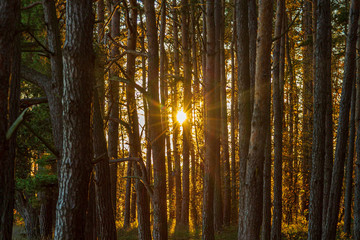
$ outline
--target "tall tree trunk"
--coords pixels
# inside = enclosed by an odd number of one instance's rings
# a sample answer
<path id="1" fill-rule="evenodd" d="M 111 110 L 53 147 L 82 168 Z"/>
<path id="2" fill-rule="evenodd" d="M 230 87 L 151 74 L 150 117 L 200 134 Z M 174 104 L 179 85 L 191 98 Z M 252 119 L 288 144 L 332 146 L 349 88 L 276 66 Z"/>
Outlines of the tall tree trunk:
<path id="1" fill-rule="evenodd" d="M 126 97 L 128 102 L 128 106 L 129 123 L 131 130 L 129 135 L 130 151 L 130 157 L 141 157 L 141 147 L 139 127 L 139 123 L 137 111 L 137 107 L 135 95 L 135 89 L 128 84 L 126 87 Z M 135 181 L 136 195 L 138 223 L 138 233 L 140 239 L 151 239 L 149 199 L 144 185 L 138 179 Z M 127 48 L 131 51 L 136 51 L 137 27 L 137 12 L 138 6 L 135 0 L 131 0 L 130 3 L 131 6 L 128 24 L 128 33 Z M 127 68 L 126 72 L 127 76 L 131 82 L 135 82 L 135 60 L 136 56 L 132 54 L 128 54 L 127 59 Z M 141 176 L 141 172 L 138 165 L 134 163 L 133 166 L 136 176 Z M 135 200 L 133 196 L 133 201 Z"/>
<path id="2" fill-rule="evenodd" d="M 249 149 L 249 144 L 251 128 L 251 108 L 250 79 L 249 56 L 249 39 L 248 16 L 248 1 L 244 0 L 236 0 L 236 5 L 237 49 L 238 71 L 238 91 L 239 99 L 238 103 L 239 113 L 239 159 L 240 163 L 239 186 L 239 222 L 238 239 L 242 239 L 244 235 L 245 207 L 245 185 L 246 171 Z"/>
<path id="3" fill-rule="evenodd" d="M 258 22 L 257 1 L 255 0 L 249 0 L 248 3 L 248 18 L 249 40 L 249 53 L 250 83 L 250 102 L 251 114 L 252 114 L 254 106 L 254 99 L 255 83 L 255 79 L 256 57 L 256 46 L 257 38 Z"/>
<path id="4" fill-rule="evenodd" d="M 84 233 L 85 235 L 85 239 L 90 240 L 96 240 L 97 238 L 97 226 L 96 205 L 96 195 L 95 190 L 94 175 L 94 171 L 92 171 L 90 178 L 89 188 L 88 199 L 88 203 L 86 213 L 86 221 Z"/>
<path id="5" fill-rule="evenodd" d="M 100 158 L 101 161 L 95 165 L 95 176 L 94 178 L 95 182 L 96 204 L 96 211 L 98 232 L 97 236 L 101 239 L 117 239 L 116 231 L 114 214 L 114 210 L 112 206 L 111 195 L 110 174 L 109 159 L 107 153 L 106 139 L 105 139 L 103 123 L 103 118 L 101 114 L 101 109 L 98 94 L 96 89 L 94 93 L 93 112 L 93 135 L 94 157 L 95 159 Z"/>
<path id="6" fill-rule="evenodd" d="M 325 136 L 326 102 L 326 85 L 331 81 L 331 71 L 330 67 L 331 51 L 328 44 L 323 44 L 330 41 L 331 37 L 328 30 L 331 26 L 330 19 L 330 2 L 326 0 L 317 0 L 317 18 L 316 31 L 315 54 L 315 68 L 314 91 L 314 108 L 313 133 L 312 156 L 312 164 L 311 173 L 310 192 L 309 215 L 309 222 L 308 239 L 311 240 L 320 239 L 322 231 L 322 217 L 323 197 L 324 175 Z"/>
<path id="7" fill-rule="evenodd" d="M 222 202 L 222 193 L 221 178 L 222 172 L 221 165 L 220 152 L 221 118 L 221 110 L 220 95 L 221 73 L 220 52 L 222 40 L 221 39 L 221 29 L 223 25 L 222 22 L 222 4 L 221 0 L 214 0 L 214 9 L 215 31 L 215 64 L 214 68 L 215 88 L 213 93 L 215 98 L 215 103 L 214 107 L 216 112 L 216 116 L 214 120 L 216 124 L 214 130 L 216 146 L 214 150 L 215 152 L 215 174 L 214 197 L 214 229 L 218 232 L 221 228 L 223 223 Z"/>
<path id="8" fill-rule="evenodd" d="M 233 15 L 233 30 L 231 46 L 231 136 L 230 134 L 231 140 L 231 210 L 232 214 L 231 219 L 233 223 L 237 223 L 238 215 L 238 198 L 237 175 L 237 164 L 236 160 L 237 146 L 236 142 L 237 142 L 238 117 L 238 91 L 237 92 L 238 84 L 236 75 L 235 64 L 235 53 L 237 49 L 237 37 L 236 14 L 236 10 L 234 6 Z"/>
<path id="9" fill-rule="evenodd" d="M 330 240 L 335 239 L 336 233 L 336 226 L 337 226 L 341 193 L 344 171 L 344 165 L 346 153 L 346 147 L 348 138 L 349 114 L 353 81 L 355 81 L 356 57 L 356 46 L 360 1 L 358 0 L 352 0 L 351 3 L 349 19 L 349 28 L 346 43 L 346 47 L 344 71 L 344 77 L 341 97 L 339 119 L 339 123 L 337 131 L 337 140 L 335 154 L 335 159 L 332 174 L 331 186 L 325 228 L 322 237 L 323 240 Z"/>
<path id="10" fill-rule="evenodd" d="M 227 79 L 225 71 L 225 61 L 224 38 L 225 25 L 226 21 L 222 20 L 220 36 L 220 91 L 221 127 L 221 145 L 222 149 L 221 154 L 221 160 L 223 172 L 223 222 L 226 226 L 230 225 L 231 215 L 231 188 L 230 183 L 231 179 L 230 168 L 229 149 L 228 132 L 227 95 Z M 223 5 L 221 15 L 223 20 L 225 17 L 225 6 Z"/>
<path id="11" fill-rule="evenodd" d="M 246 170 L 245 201 L 244 208 L 246 211 L 243 229 L 244 229 L 244 239 L 260 239 L 260 230 L 262 219 L 262 202 L 263 180 L 264 153 L 266 142 L 266 132 L 270 117 L 270 96 L 271 62 L 270 62 L 272 30 L 272 0 L 268 0 L 260 2 L 259 11 L 259 23 L 258 40 L 256 60 L 254 107 L 251 125 L 251 134 L 249 148 L 249 157 L 247 163 Z"/>
<path id="12" fill-rule="evenodd" d="M 66 39 L 63 52 L 64 74 L 63 117 L 64 136 L 63 147 L 63 152 L 59 180 L 59 196 L 57 204 L 55 236 L 54 239 L 84 239 L 84 233 L 87 202 L 88 187 L 91 169 L 91 163 L 92 155 L 91 151 L 90 120 L 92 89 L 94 82 L 94 75 L 93 71 L 94 61 L 94 54 L 92 48 L 92 38 L 94 17 L 92 13 L 92 1 L 88 0 L 84 1 L 73 0 L 67 2 L 66 9 Z"/>
<path id="13" fill-rule="evenodd" d="M 38 216 L 39 212 L 37 208 L 33 207 L 30 201 L 30 197 L 33 197 L 22 193 L 23 192 L 16 192 L 15 202 L 16 208 L 16 209 L 24 219 L 25 231 L 26 231 L 27 239 L 34 240 L 39 239 L 40 237 L 39 220 Z"/>
<path id="14" fill-rule="evenodd" d="M 313 57 L 312 24 L 312 3 L 309 1 L 304 1 L 303 12 L 304 10 L 303 21 L 303 26 L 305 37 L 304 41 L 307 43 L 303 48 L 303 109 L 302 150 L 302 187 L 303 193 L 301 196 L 301 211 L 303 215 L 308 211 L 309 205 L 310 174 L 311 159 L 312 123 L 312 117 L 313 113 L 312 109 L 313 95 Z"/>
<path id="15" fill-rule="evenodd" d="M 187 116 L 186 120 L 183 123 L 183 167 L 182 184 L 183 188 L 182 195 L 181 222 L 184 227 L 188 230 L 189 224 L 189 190 L 190 186 L 189 175 L 189 158 L 190 154 L 191 132 L 191 101 L 192 97 L 191 86 L 191 64 L 190 59 L 191 55 L 189 43 L 189 23 L 190 19 L 189 12 L 189 4 L 188 0 L 182 0 L 181 3 L 182 32 L 182 42 L 183 56 L 184 78 L 184 111 Z"/>
<path id="16" fill-rule="evenodd" d="M 167 239 L 167 225 L 166 192 L 166 177 L 165 156 L 165 152 L 163 147 L 165 143 L 164 138 L 161 120 L 161 113 L 159 103 L 159 95 L 158 91 L 159 87 L 159 55 L 158 51 L 159 47 L 157 38 L 156 17 L 154 6 L 154 0 L 145 0 L 144 3 L 146 19 L 148 46 L 148 59 L 149 63 L 148 70 L 148 88 L 150 101 L 149 110 L 149 116 L 150 138 L 152 143 L 152 147 L 154 166 L 154 194 L 153 198 L 154 218 L 153 236 L 155 240 L 162 239 Z"/>
<path id="17" fill-rule="evenodd" d="M 13 92 L 18 89 L 13 87 L 19 84 L 18 73 L 14 72 L 16 64 L 19 64 L 20 58 L 20 52 L 16 50 L 16 44 L 19 44 L 18 37 L 18 31 L 20 8 L 20 1 L 5 0 L 0 3 L 0 29 L 3 34 L 0 37 L 0 95 L 0 180 L 0 240 L 12 239 L 13 214 L 14 204 L 14 190 L 15 184 L 14 173 L 15 147 L 15 134 L 10 141 L 5 137 L 9 126 L 17 116 L 17 111 L 18 107 L 14 109 L 8 109 L 19 102 L 11 96 L 15 96 L 20 93 Z M 11 100 L 15 101 L 13 103 L 9 102 Z"/>
<path id="18" fill-rule="evenodd" d="M 216 86 L 216 82 L 214 74 L 215 60 L 215 50 L 216 46 L 215 39 L 215 31 L 214 8 L 214 0 L 208 0 L 206 3 L 206 27 L 207 31 L 206 52 L 206 68 L 204 82 L 204 100 L 205 116 L 204 123 L 205 143 L 204 176 L 203 201 L 203 220 L 202 239 L 207 240 L 211 240 L 215 239 L 214 232 L 214 191 L 213 187 L 215 183 L 216 152 L 217 146 L 215 130 L 216 132 L 216 123 L 215 118 L 218 117 L 214 107 L 216 103 L 215 100 L 214 93 Z"/>
<path id="19" fill-rule="evenodd" d="M 108 151 L 110 159 L 114 159 L 118 158 L 119 132 L 119 127 L 117 122 L 113 121 L 109 121 L 108 128 Z M 119 118 L 119 83 L 116 81 L 109 81 L 109 118 Z M 115 164 L 110 165 L 111 187 L 111 196 L 112 204 L 115 214 L 117 210 L 116 204 L 117 180 L 117 165 Z M 115 39 L 120 36 L 120 16 L 119 9 L 115 9 L 113 15 L 111 19 L 111 38 Z M 116 58 L 119 54 L 119 50 L 117 45 L 113 44 L 111 50 L 110 54 L 110 58 Z M 119 74 L 117 67 L 114 66 L 110 71 L 110 78 L 113 76 L 118 76 Z"/>
<path id="20" fill-rule="evenodd" d="M 173 141 L 174 151 L 175 173 L 175 195 L 176 200 L 175 204 L 175 208 L 176 226 L 181 222 L 181 203 L 182 199 L 181 186 L 181 169 L 180 164 L 179 145 L 178 141 L 179 135 L 179 130 L 180 126 L 176 119 L 176 115 L 178 110 L 178 80 L 180 76 L 180 62 L 179 51 L 178 28 L 177 5 L 176 0 L 173 0 L 172 12 L 173 18 L 173 27 L 174 49 L 174 71 L 175 75 L 173 89 L 173 121 L 174 125 L 173 129 Z"/>
<path id="21" fill-rule="evenodd" d="M 355 170 L 355 174 L 354 199 L 354 208 L 353 213 L 354 217 L 353 236 L 355 240 L 359 240 L 360 238 L 360 182 L 360 129 L 359 125 L 360 115 L 360 65 L 360 59 L 358 58 L 357 57 L 357 61 L 356 84 L 357 85 L 356 92 L 356 106 L 355 121 L 355 125 L 357 129 L 355 146 L 356 150 Z M 360 45 L 360 38 L 357 38 L 357 49 L 359 49 Z M 357 54 L 359 55 L 359 50 L 357 50 Z M 360 30 L 360 29 L 358 29 L 358 34 Z"/>
<path id="22" fill-rule="evenodd" d="M 355 125 L 355 116 L 356 94 L 356 85 L 354 80 L 352 88 L 351 105 L 350 131 L 348 152 L 346 166 L 346 185 L 344 205 L 345 205 L 344 222 L 344 227 L 343 231 L 350 236 L 351 226 L 351 222 L 352 218 L 351 214 L 353 195 L 353 167 L 354 152 L 355 134 L 356 130 Z"/>
<path id="23" fill-rule="evenodd" d="M 274 122 L 274 211 L 272 227 L 271 234 L 271 239 L 281 239 L 282 208 L 282 146 L 283 134 L 282 130 L 283 122 L 282 123 L 283 115 L 283 98 L 282 100 L 283 92 L 283 85 L 280 83 L 284 80 L 279 78 L 285 74 L 281 73 L 280 72 L 280 62 L 281 39 L 285 37 L 283 36 L 275 41 L 274 51 L 273 56 L 274 54 L 273 87 L 273 100 Z M 281 0 L 277 0 L 277 9 L 276 18 L 275 33 L 275 37 L 281 36 L 284 22 L 285 1 Z"/>

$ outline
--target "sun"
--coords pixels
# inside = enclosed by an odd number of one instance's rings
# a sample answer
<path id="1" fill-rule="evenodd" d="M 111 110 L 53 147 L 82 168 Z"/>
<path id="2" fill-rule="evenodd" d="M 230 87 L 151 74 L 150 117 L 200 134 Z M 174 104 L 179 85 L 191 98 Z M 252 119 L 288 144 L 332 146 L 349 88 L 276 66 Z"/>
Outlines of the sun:
<path id="1" fill-rule="evenodd" d="M 182 111 L 178 111 L 177 116 L 176 115 L 177 120 L 180 124 L 184 124 L 183 123 L 186 119 L 187 118 L 186 113 Z"/>

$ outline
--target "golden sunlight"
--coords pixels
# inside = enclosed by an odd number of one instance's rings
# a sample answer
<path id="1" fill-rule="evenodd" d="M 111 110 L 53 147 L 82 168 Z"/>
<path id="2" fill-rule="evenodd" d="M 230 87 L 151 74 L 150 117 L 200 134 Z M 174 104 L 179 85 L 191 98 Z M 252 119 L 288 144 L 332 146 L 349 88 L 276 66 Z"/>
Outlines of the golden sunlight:
<path id="1" fill-rule="evenodd" d="M 176 115 L 177 120 L 180 124 L 184 124 L 183 123 L 186 119 L 187 118 L 186 113 L 181 110 L 179 112 L 178 110 L 177 117 Z"/>

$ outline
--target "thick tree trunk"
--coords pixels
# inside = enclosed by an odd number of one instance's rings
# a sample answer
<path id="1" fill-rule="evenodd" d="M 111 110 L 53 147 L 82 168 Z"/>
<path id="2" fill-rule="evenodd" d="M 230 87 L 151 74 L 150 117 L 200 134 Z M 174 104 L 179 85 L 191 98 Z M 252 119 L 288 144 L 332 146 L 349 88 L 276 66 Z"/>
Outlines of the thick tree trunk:
<path id="1" fill-rule="evenodd" d="M 282 153 L 283 149 L 282 145 L 283 135 L 282 129 L 283 125 L 283 100 L 282 98 L 283 94 L 283 90 L 281 82 L 284 80 L 279 78 L 285 74 L 280 73 L 280 53 L 282 40 L 285 36 L 275 41 L 274 51 L 273 76 L 273 100 L 274 122 L 274 211 L 272 227 L 271 234 L 271 239 L 281 239 L 282 210 Z M 284 24 L 285 1 L 281 0 L 277 0 L 277 9 L 276 18 L 275 33 L 275 37 L 282 36 L 283 22 Z"/>
<path id="2" fill-rule="evenodd" d="M 15 141 L 15 134 L 9 142 L 6 135 L 9 125 L 14 121 L 17 116 L 17 111 L 19 102 L 18 97 L 19 92 L 14 92 L 14 90 L 18 91 L 19 81 L 18 73 L 13 70 L 19 71 L 20 57 L 20 51 L 16 45 L 20 43 L 18 40 L 18 24 L 20 20 L 20 1 L 7 0 L 0 3 L 0 31 L 3 33 L 0 37 L 0 110 L 0 240 L 12 239 L 13 214 L 14 204 L 14 192 L 15 182 L 14 177 Z M 14 108 L 9 110 L 9 106 Z M 8 102 L 12 100 L 14 102 Z"/>
<path id="3" fill-rule="evenodd" d="M 55 239 L 84 239 L 84 232 L 86 217 L 89 177 L 90 179 L 92 153 L 91 149 L 90 120 L 92 89 L 94 82 L 94 75 L 93 71 L 94 61 L 94 54 L 92 48 L 92 38 L 94 17 L 92 13 L 92 1 L 88 0 L 84 1 L 74 0 L 67 2 L 66 9 L 66 39 L 63 52 L 64 74 L 63 117 L 64 136 L 63 147 L 63 152 L 59 180 L 59 196 L 57 204 L 56 218 Z"/>
<path id="4" fill-rule="evenodd" d="M 190 187 L 189 170 L 190 165 L 189 162 L 190 153 L 191 133 L 191 110 L 192 112 L 191 103 L 192 96 L 191 87 L 191 65 L 190 58 L 191 56 L 189 40 L 189 23 L 190 19 L 189 10 L 189 5 L 188 0 L 182 0 L 181 3 L 182 32 L 182 43 L 183 55 L 184 77 L 184 112 L 186 113 L 187 117 L 183 124 L 183 166 L 182 185 L 183 187 L 182 196 L 181 219 L 181 223 L 187 230 L 189 226 L 189 191 Z"/>
<path id="5" fill-rule="evenodd" d="M 245 187 L 246 169 L 249 150 L 249 144 L 251 128 L 251 100 L 250 81 L 249 54 L 249 39 L 248 16 L 248 1 L 244 0 L 236 0 L 236 5 L 237 49 L 238 71 L 238 91 L 239 99 L 238 103 L 239 113 L 239 137 L 239 159 L 240 163 L 239 186 L 239 222 L 238 239 L 242 239 L 244 235 L 245 207 Z"/>
<path id="6" fill-rule="evenodd" d="M 109 121 L 108 128 L 108 148 L 109 158 L 114 159 L 118 158 L 119 132 L 119 127 L 117 122 L 113 121 Z M 110 118 L 119 118 L 119 82 L 115 81 L 110 81 L 109 84 L 109 114 L 108 112 Z M 116 198 L 117 186 L 117 165 L 115 164 L 110 165 L 111 185 L 111 196 L 112 204 L 115 214 L 117 211 L 117 207 L 116 203 L 117 197 Z M 115 39 L 120 36 L 120 16 L 119 9 L 116 9 L 112 17 L 111 22 L 111 38 Z M 119 55 L 119 51 L 118 47 L 114 44 L 111 49 L 110 58 L 115 58 Z M 117 68 L 114 63 L 114 67 L 110 71 L 110 76 L 118 76 L 119 73 Z"/>
<path id="7" fill-rule="evenodd" d="M 214 74 L 215 60 L 215 32 L 214 9 L 214 0 L 208 0 L 206 3 L 206 16 L 207 42 L 206 49 L 206 68 L 204 82 L 204 100 L 205 116 L 204 121 L 205 143 L 204 176 L 203 201 L 203 214 L 202 239 L 207 240 L 211 240 L 215 239 L 214 232 L 214 189 L 213 187 L 215 183 L 216 150 L 219 146 L 216 146 L 216 135 L 215 133 L 217 113 L 214 108 L 215 104 L 216 104 L 214 94 L 216 83 Z"/>
<path id="8" fill-rule="evenodd" d="M 164 139 L 162 123 L 161 122 L 161 113 L 159 103 L 159 68 L 158 37 L 156 25 L 156 15 L 154 7 L 154 0 L 145 0 L 144 3 L 146 19 L 148 46 L 148 59 L 149 63 L 148 70 L 148 88 L 150 101 L 149 108 L 149 117 L 150 139 L 152 143 L 152 149 L 154 165 L 154 194 L 153 199 L 154 219 L 153 236 L 155 240 L 163 239 L 167 239 L 167 227 L 166 182 L 165 152 L 163 147 L 165 143 Z"/>
<path id="9" fill-rule="evenodd" d="M 256 51 L 257 36 L 258 20 L 257 1 L 255 0 L 249 0 L 248 3 L 248 18 L 249 40 L 249 65 L 250 73 L 249 71 L 250 81 L 250 102 L 251 114 L 252 114 L 254 106 L 254 101 L 255 79 L 256 57 Z"/>
<path id="10" fill-rule="evenodd" d="M 98 234 L 97 234 L 100 239 L 116 239 L 116 232 L 115 221 L 111 198 L 110 171 L 109 162 L 103 124 L 103 118 L 101 114 L 101 106 L 100 108 L 98 93 L 96 92 L 94 93 L 93 114 L 93 137 L 94 155 L 94 159 L 101 158 L 101 161 L 95 165 L 95 175 L 96 207 L 97 224 L 98 228 Z"/>
<path id="11" fill-rule="evenodd" d="M 323 192 L 324 180 L 324 166 L 325 144 L 326 95 L 328 83 L 329 85 L 331 71 L 330 67 L 331 51 L 328 44 L 323 44 L 332 40 L 328 30 L 331 28 L 330 17 L 330 2 L 326 0 L 317 0 L 317 9 L 322 11 L 317 11 L 316 37 L 315 48 L 315 68 L 314 91 L 314 108 L 313 133 L 312 156 L 311 178 L 310 187 L 309 220 L 308 240 L 312 240 L 321 239 L 322 229 Z"/>
<path id="12" fill-rule="evenodd" d="M 272 31 L 272 9 L 272 0 L 261 1 L 259 8 L 259 21 L 258 42 L 256 60 L 255 87 L 255 92 L 254 107 L 251 125 L 251 134 L 249 148 L 249 157 L 247 162 L 246 171 L 245 200 L 244 209 L 246 209 L 243 230 L 243 239 L 260 239 L 260 230 L 262 219 L 262 207 L 263 177 L 264 153 L 266 142 L 266 132 L 270 117 L 270 95 L 271 89 L 270 85 L 271 73 L 271 64 L 270 60 Z"/>
<path id="13" fill-rule="evenodd" d="M 353 81 L 355 81 L 356 57 L 356 46 L 360 1 L 358 0 L 352 0 L 351 3 L 349 21 L 349 28 L 346 43 L 346 47 L 344 71 L 344 77 L 341 97 L 339 119 L 339 123 L 337 131 L 337 140 L 335 154 L 335 159 L 332 174 L 331 186 L 325 227 L 322 237 L 323 240 L 331 240 L 336 238 L 336 228 L 337 226 L 341 193 L 344 171 L 344 166 L 349 127 L 349 114 Z"/>

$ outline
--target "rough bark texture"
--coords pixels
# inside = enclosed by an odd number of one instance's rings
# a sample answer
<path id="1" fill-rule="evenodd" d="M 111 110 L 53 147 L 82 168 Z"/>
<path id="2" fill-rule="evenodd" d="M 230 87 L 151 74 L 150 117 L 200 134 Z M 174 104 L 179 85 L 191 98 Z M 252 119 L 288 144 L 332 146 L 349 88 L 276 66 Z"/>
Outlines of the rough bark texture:
<path id="1" fill-rule="evenodd" d="M 17 191 L 15 199 L 15 208 L 20 214 L 23 218 L 24 220 L 25 228 L 27 239 L 34 240 L 40 239 L 39 219 L 38 217 L 39 213 L 38 209 L 34 208 L 30 202 L 30 196 L 27 195 Z"/>
<path id="2" fill-rule="evenodd" d="M 88 0 L 84 1 L 74 0 L 67 2 L 66 9 L 66 39 L 63 51 L 64 77 L 63 110 L 63 125 L 64 129 L 63 134 L 63 152 L 59 180 L 59 196 L 57 204 L 56 218 L 55 239 L 84 239 L 85 218 L 86 214 L 88 187 L 91 168 L 92 150 L 91 152 L 90 119 L 92 88 L 94 81 L 93 67 L 94 65 L 94 56 L 92 48 L 92 38 L 94 17 L 92 13 L 92 1 Z"/>
<path id="3" fill-rule="evenodd" d="M 11 85 L 16 86 L 17 78 L 16 79 L 17 74 L 13 71 L 15 62 L 20 60 L 15 49 L 18 42 L 16 39 L 18 34 L 17 29 L 17 22 L 19 18 L 20 10 L 20 1 L 7 0 L 0 3 L 0 30 L 2 33 L 0 37 L 0 239 L 3 240 L 11 239 L 12 235 L 14 201 L 14 153 L 14 149 L 11 145 L 15 143 L 13 139 L 11 144 L 6 138 L 6 134 L 9 124 L 11 124 L 13 120 L 7 117 L 13 118 L 12 110 L 8 108 L 13 104 L 8 101 L 17 99 L 10 99 L 14 89 Z M 9 88 L 12 88 L 11 92 L 9 97 Z"/>
<path id="4" fill-rule="evenodd" d="M 356 46 L 360 1 L 358 0 L 352 0 L 350 10 L 348 36 L 347 34 L 344 73 L 344 77 L 340 104 L 339 123 L 337 131 L 337 138 L 335 154 L 335 159 L 332 174 L 331 185 L 325 228 L 322 237 L 323 240 L 331 240 L 336 238 L 336 230 L 340 205 L 340 201 L 344 170 L 344 166 L 346 153 L 349 127 L 349 114 L 353 81 L 355 81 L 356 57 Z"/>
<path id="5" fill-rule="evenodd" d="M 93 114 L 93 135 L 94 157 L 95 160 L 101 156 L 101 161 L 95 165 L 95 175 L 94 179 L 95 181 L 96 203 L 98 237 L 101 239 L 117 239 L 114 214 L 112 205 L 111 196 L 110 174 L 109 159 L 107 153 L 106 139 L 105 137 L 103 123 L 103 118 L 101 114 L 101 109 L 97 92 L 94 93 Z"/>
<path id="6" fill-rule="evenodd" d="M 189 160 L 190 154 L 191 132 L 191 110 L 192 112 L 191 103 L 192 96 L 191 87 L 191 65 L 190 58 L 191 56 L 189 40 L 189 22 L 190 18 L 189 11 L 189 4 L 188 0 L 182 0 L 181 3 L 182 32 L 182 44 L 183 56 L 184 76 L 184 80 L 183 84 L 184 88 L 184 112 L 186 113 L 187 117 L 183 124 L 183 166 L 182 185 L 183 189 L 182 194 L 181 220 L 181 224 L 186 228 L 190 227 L 189 226 L 189 196 L 190 183 L 189 174 L 190 168 Z"/>
<path id="7" fill-rule="evenodd" d="M 216 137 L 215 131 L 216 121 L 213 120 L 217 117 L 216 112 L 213 106 L 216 104 L 214 96 L 215 86 L 214 70 L 215 64 L 215 32 L 214 9 L 214 0 L 208 0 L 206 3 L 206 26 L 207 30 L 206 61 L 206 67 L 204 83 L 204 100 L 205 116 L 204 121 L 205 143 L 204 176 L 203 203 L 203 213 L 202 240 L 211 240 L 215 239 L 214 232 L 214 210 L 213 206 L 214 202 L 214 188 L 213 188 L 215 181 L 215 162 L 216 148 L 217 148 L 215 139 Z"/>
<path id="8" fill-rule="evenodd" d="M 281 37 L 275 41 L 273 57 L 274 58 L 273 67 L 273 101 L 274 123 L 274 207 L 273 220 L 271 234 L 271 239 L 281 239 L 282 208 L 282 150 L 283 152 L 282 146 L 283 134 L 282 130 L 283 124 L 283 107 L 282 109 L 283 101 L 282 97 L 283 95 L 283 90 L 281 82 L 284 80 L 280 78 L 281 73 L 280 75 L 280 61 Z M 277 11 L 276 15 L 275 36 L 281 36 L 282 32 L 284 19 L 285 1 L 281 0 L 277 0 Z"/>
<path id="9" fill-rule="evenodd" d="M 249 44 L 249 53 L 250 83 L 250 103 L 251 113 L 252 113 L 254 105 L 255 76 L 256 54 L 257 34 L 258 22 L 257 1 L 255 0 L 249 0 L 248 3 L 248 12 Z"/>
<path id="10" fill-rule="evenodd" d="M 238 102 L 239 114 L 239 136 L 239 159 L 240 165 L 239 184 L 239 222 L 238 239 L 242 239 L 244 235 L 245 207 L 245 186 L 246 170 L 249 148 L 249 144 L 251 128 L 251 100 L 249 58 L 249 47 L 248 8 L 248 1 L 244 0 L 236 0 L 236 5 L 237 49 L 238 71 L 238 92 L 239 98 Z"/>
<path id="11" fill-rule="evenodd" d="M 325 131 L 326 97 L 327 88 L 326 85 L 330 83 L 330 68 L 331 50 L 327 44 L 323 44 L 329 41 L 331 37 L 328 33 L 328 29 L 331 27 L 330 22 L 330 2 L 326 0 L 317 0 L 317 22 L 316 26 L 315 59 L 314 99 L 313 143 L 312 146 L 312 164 L 311 173 L 310 192 L 309 215 L 308 239 L 313 240 L 320 239 L 322 231 L 322 216 L 323 196 L 324 174 L 325 137 Z"/>
<path id="12" fill-rule="evenodd" d="M 246 172 L 245 195 L 245 213 L 243 239 L 260 239 L 260 230 L 262 219 L 262 209 L 263 177 L 264 153 L 266 142 L 266 131 L 269 123 L 270 109 L 270 92 L 271 64 L 270 60 L 272 31 L 272 9 L 272 0 L 261 1 L 259 8 L 259 23 L 258 40 L 256 60 L 254 107 L 251 125 L 251 134 L 249 148 L 249 157 L 247 163 Z"/>
<path id="13" fill-rule="evenodd" d="M 345 207 L 344 216 L 344 226 L 343 231 L 349 235 L 350 235 L 351 227 L 352 214 L 351 213 L 352 208 L 353 192 L 353 171 L 354 167 L 353 163 L 354 155 L 354 147 L 356 130 L 355 125 L 355 114 L 356 86 L 354 80 L 352 88 L 351 105 L 351 110 L 350 129 L 348 153 L 347 157 L 346 168 L 346 186 L 344 203 Z"/>
<path id="14" fill-rule="evenodd" d="M 109 158 L 114 159 L 118 158 L 119 132 L 119 128 L 118 123 L 113 121 L 109 121 L 108 128 L 108 146 Z M 109 81 L 109 118 L 119 118 L 119 82 L 115 81 Z M 117 209 L 116 207 L 117 171 L 117 165 L 115 164 L 110 165 L 111 183 L 111 196 L 112 204 L 115 214 Z M 119 9 L 116 9 L 112 17 L 111 22 L 111 38 L 115 39 L 120 36 L 120 16 Z M 119 51 L 118 47 L 114 44 L 111 49 L 110 57 L 115 58 L 119 55 Z M 110 76 L 118 76 L 119 73 L 117 68 L 114 63 L 114 67 L 110 71 Z"/>
<path id="15" fill-rule="evenodd" d="M 148 45 L 148 59 L 149 63 L 148 70 L 148 88 L 150 101 L 149 108 L 149 123 L 150 137 L 152 144 L 154 175 L 154 192 L 153 201 L 154 217 L 153 236 L 155 240 L 163 239 L 167 239 L 167 227 L 166 182 L 165 151 L 164 146 L 165 144 L 161 119 L 161 114 L 159 102 L 159 66 L 158 39 L 156 24 L 156 16 L 154 6 L 154 0 L 145 0 L 144 5 L 145 9 Z"/>

